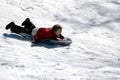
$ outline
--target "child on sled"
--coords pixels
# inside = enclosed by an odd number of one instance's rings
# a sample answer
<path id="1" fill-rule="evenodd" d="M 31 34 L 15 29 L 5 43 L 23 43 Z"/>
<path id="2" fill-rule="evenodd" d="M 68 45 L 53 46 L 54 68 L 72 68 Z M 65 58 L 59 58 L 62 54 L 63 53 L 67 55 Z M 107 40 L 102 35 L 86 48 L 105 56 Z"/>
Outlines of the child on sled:
<path id="1" fill-rule="evenodd" d="M 31 22 L 29 18 L 26 18 L 24 22 L 23 20 L 22 26 L 25 26 L 23 27 L 17 25 L 13 22 L 10 23 L 5 27 L 7 31 L 9 28 L 11 32 L 14 33 L 18 34 L 25 33 L 33 36 L 33 43 L 36 43 L 40 41 L 38 40 L 45 39 L 52 39 L 56 40 L 60 39 L 64 39 L 64 35 L 63 37 L 61 33 L 62 32 L 62 28 L 61 25 L 57 24 L 52 27 L 51 29 L 51 27 L 47 28 L 38 28 Z"/>

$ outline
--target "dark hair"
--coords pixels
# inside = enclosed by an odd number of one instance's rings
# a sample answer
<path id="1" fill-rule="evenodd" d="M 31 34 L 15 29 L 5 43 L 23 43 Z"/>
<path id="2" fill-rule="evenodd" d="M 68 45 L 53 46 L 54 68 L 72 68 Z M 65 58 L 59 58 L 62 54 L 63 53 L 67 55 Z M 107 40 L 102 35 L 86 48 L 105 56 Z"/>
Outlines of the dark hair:
<path id="1" fill-rule="evenodd" d="M 62 28 L 61 25 L 57 24 L 53 26 L 51 30 L 54 32 L 58 30 L 59 28 L 62 32 Z"/>

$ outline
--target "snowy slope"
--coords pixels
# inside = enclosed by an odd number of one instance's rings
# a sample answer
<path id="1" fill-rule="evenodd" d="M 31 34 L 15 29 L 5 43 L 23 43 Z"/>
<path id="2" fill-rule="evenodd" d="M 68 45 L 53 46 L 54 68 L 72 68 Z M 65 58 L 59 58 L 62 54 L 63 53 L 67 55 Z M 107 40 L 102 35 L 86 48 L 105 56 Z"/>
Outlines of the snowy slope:
<path id="1" fill-rule="evenodd" d="M 120 80 L 120 26 L 119 28 L 120 22 L 120 0 L 0 0 L 0 80 Z M 63 47 L 53 47 L 48 45 L 42 44 L 40 46 L 32 47 L 30 40 L 26 40 L 17 35 L 11 34 L 10 31 L 5 30 L 5 27 L 9 22 L 14 21 L 17 25 L 21 25 L 22 21 L 24 21 L 28 16 L 34 24 L 38 27 L 51 27 L 57 23 L 63 26 L 63 34 L 64 36 L 72 38 L 73 43 L 69 46 Z"/>

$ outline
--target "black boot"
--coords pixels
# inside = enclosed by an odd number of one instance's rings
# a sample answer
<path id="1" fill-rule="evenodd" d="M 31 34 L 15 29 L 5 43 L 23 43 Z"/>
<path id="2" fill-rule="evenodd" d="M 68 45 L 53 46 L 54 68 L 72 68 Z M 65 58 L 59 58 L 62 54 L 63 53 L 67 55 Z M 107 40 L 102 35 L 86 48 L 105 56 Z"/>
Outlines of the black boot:
<path id="1" fill-rule="evenodd" d="M 23 23 L 20 25 L 24 26 L 30 22 L 30 19 L 28 18 L 26 18 L 24 22 L 23 20 Z"/>
<path id="2" fill-rule="evenodd" d="M 26 33 L 31 35 L 32 31 L 33 28 L 34 30 L 35 26 L 32 22 L 31 22 L 29 18 L 26 18 L 25 21 L 22 21 L 24 22 L 20 25 L 24 26 L 24 28 L 26 32 Z"/>
<path id="3" fill-rule="evenodd" d="M 7 30 L 14 26 L 15 25 L 14 22 L 10 22 L 5 28 Z"/>
<path id="4" fill-rule="evenodd" d="M 27 31 L 31 30 L 36 27 L 35 26 L 32 22 L 31 22 L 29 18 L 26 18 L 24 22 L 23 20 L 22 27 L 23 25 L 26 30 Z"/>

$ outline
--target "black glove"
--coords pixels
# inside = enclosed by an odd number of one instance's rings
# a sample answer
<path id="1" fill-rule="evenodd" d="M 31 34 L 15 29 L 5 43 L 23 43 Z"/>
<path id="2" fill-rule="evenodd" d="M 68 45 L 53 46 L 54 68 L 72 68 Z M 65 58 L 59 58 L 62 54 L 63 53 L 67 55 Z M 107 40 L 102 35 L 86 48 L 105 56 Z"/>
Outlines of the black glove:
<path id="1" fill-rule="evenodd" d="M 64 36 L 60 34 L 60 38 L 59 36 L 60 39 L 64 39 Z"/>

